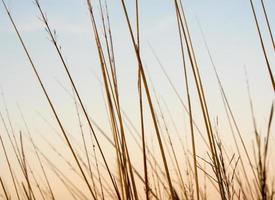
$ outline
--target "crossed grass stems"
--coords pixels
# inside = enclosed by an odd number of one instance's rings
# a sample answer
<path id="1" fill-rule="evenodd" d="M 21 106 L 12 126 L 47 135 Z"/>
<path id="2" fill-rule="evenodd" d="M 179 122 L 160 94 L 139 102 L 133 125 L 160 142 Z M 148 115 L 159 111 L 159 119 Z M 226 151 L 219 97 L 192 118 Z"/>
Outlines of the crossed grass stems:
<path id="1" fill-rule="evenodd" d="M 26 136 L 20 131 L 18 143 L 6 103 L 5 105 L 8 123 L 0 111 L 1 119 L 17 162 L 23 175 L 23 180 L 19 180 L 10 160 L 11 155 L 7 152 L 6 145 L 0 134 L 0 139 L 5 158 L 12 180 L 12 184 L 15 194 L 11 195 L 4 181 L 4 177 L 0 177 L 0 181 L 5 199 L 56 199 L 52 184 L 49 179 L 47 170 L 51 170 L 62 183 L 73 199 L 144 199 L 208 199 L 206 185 L 201 185 L 198 171 L 210 182 L 217 192 L 221 199 L 274 199 L 274 186 L 267 177 L 268 172 L 268 151 L 273 115 L 273 104 L 267 126 L 267 134 L 263 139 L 257 129 L 249 84 L 247 80 L 249 100 L 253 122 L 255 137 L 254 162 L 248 151 L 218 73 L 205 37 L 204 43 L 216 77 L 227 118 L 238 154 L 229 155 L 224 146 L 218 132 L 213 126 L 210 115 L 198 64 L 183 4 L 178 0 L 171 0 L 175 7 L 175 18 L 177 22 L 181 57 L 184 74 L 184 82 L 187 99 L 187 106 L 183 101 L 156 54 L 153 52 L 172 89 L 177 96 L 189 117 L 192 150 L 190 154 L 180 138 L 184 137 L 177 132 L 187 164 L 186 177 L 183 173 L 166 123 L 166 119 L 154 87 L 150 90 L 148 75 L 145 71 L 142 57 L 140 41 L 140 16 L 139 1 L 135 0 L 135 25 L 131 22 L 125 0 L 121 0 L 122 9 L 127 23 L 127 27 L 137 62 L 137 83 L 139 99 L 140 124 L 136 125 L 132 123 L 125 111 L 121 108 L 116 66 L 115 51 L 107 2 L 99 1 L 100 24 L 103 34 L 99 33 L 92 2 L 88 0 L 86 2 L 90 17 L 92 30 L 97 49 L 98 58 L 101 69 L 102 80 L 101 84 L 106 98 L 106 109 L 108 113 L 111 126 L 112 139 L 102 130 L 88 113 L 56 39 L 56 31 L 52 29 L 39 1 L 33 0 L 42 21 L 72 87 L 72 91 L 65 89 L 68 94 L 74 100 L 84 151 L 84 159 L 79 149 L 75 148 L 72 141 L 73 136 L 67 133 L 57 111 L 57 109 L 49 94 L 18 28 L 4 0 L 1 1 L 4 7 L 36 77 L 52 111 L 60 129 L 56 131 L 70 151 L 76 166 L 66 159 L 47 139 L 43 138 L 49 146 L 83 181 L 86 185 L 89 193 L 85 193 L 42 152 L 32 138 L 30 130 L 22 112 L 19 106 L 21 117 L 27 131 Z M 149 111 L 162 160 L 162 164 L 158 162 L 148 144 L 146 136 L 144 114 L 145 104 L 149 105 Z M 31 143 L 36 157 L 43 174 L 46 185 L 40 183 L 31 168 L 25 152 L 24 143 L 26 139 Z M 143 172 L 139 172 L 132 164 L 126 138 L 128 131 L 138 146 L 143 158 Z M 190 91 L 191 78 L 194 80 L 205 127 L 205 133 L 198 127 L 192 112 L 193 107 Z M 249 0 L 252 12 L 273 91 L 275 90 L 274 79 L 253 2 Z M 115 150 L 117 170 L 112 172 L 98 137 L 104 137 Z M 196 152 L 196 143 L 197 137 L 201 137 L 207 148 L 208 159 L 199 157 Z M 82 127 L 82 113 L 89 128 L 90 138 L 93 145 L 93 153 L 89 152 L 87 137 Z M 264 12 L 265 20 L 274 51 L 274 42 L 271 28 L 265 6 L 264 1 L 262 0 L 261 5 Z M 176 169 L 176 177 L 171 176 L 169 165 Z M 137 187 L 137 180 L 144 184 L 144 190 Z M 248 176 L 248 168 L 252 174 L 252 180 Z M 212 170 L 206 171 L 206 164 Z M 98 149 L 101 159 L 96 156 Z M 135 132 L 129 131 L 130 125 Z M 168 163 L 167 154 L 172 163 Z M 245 152 L 243 157 L 241 153 L 241 149 Z M 162 114 L 157 116 L 157 110 Z M 160 120 L 164 123 L 163 129 Z M 190 76 L 188 69 L 192 72 Z M 91 160 L 95 160 L 94 164 Z"/>

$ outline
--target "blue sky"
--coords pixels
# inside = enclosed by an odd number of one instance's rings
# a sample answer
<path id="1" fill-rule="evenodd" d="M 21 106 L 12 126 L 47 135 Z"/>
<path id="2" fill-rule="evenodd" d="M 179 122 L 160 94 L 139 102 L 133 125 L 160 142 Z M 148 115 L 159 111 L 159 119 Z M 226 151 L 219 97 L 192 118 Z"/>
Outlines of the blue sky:
<path id="1" fill-rule="evenodd" d="M 268 116 L 274 96 L 266 68 L 250 6 L 248 0 L 209 0 L 205 1 L 193 0 L 183 1 L 186 12 L 191 34 L 199 64 L 212 119 L 214 120 L 219 115 L 221 127 L 225 127 L 224 138 L 228 137 L 228 125 L 226 121 L 221 99 L 214 73 L 202 39 L 198 21 L 201 25 L 226 92 L 242 131 L 247 134 L 252 133 L 251 115 L 249 108 L 244 71 L 244 65 L 248 73 L 257 121 L 262 132 L 266 130 Z M 58 41 L 88 110 L 103 128 L 110 128 L 106 124 L 107 119 L 100 82 L 97 78 L 101 79 L 100 68 L 86 4 L 86 0 L 40 0 L 42 7 L 46 13 L 50 24 L 57 31 Z M 141 31 L 142 57 L 148 74 L 152 80 L 150 86 L 154 85 L 160 97 L 164 99 L 173 113 L 179 127 L 186 131 L 187 119 L 176 96 L 171 89 L 149 47 L 149 43 L 154 49 L 182 97 L 186 101 L 183 69 L 181 63 L 174 7 L 172 0 L 141 0 Z M 42 132 L 48 129 L 38 116 L 37 111 L 52 120 L 52 114 L 17 38 L 2 5 L 0 9 L 0 86 L 4 94 L 16 125 L 22 128 L 22 121 L 18 115 L 16 104 L 19 103 L 33 129 Z M 41 22 L 38 18 L 39 14 L 37 9 L 31 0 L 6 0 L 14 18 L 50 94 L 67 129 L 73 132 L 77 127 L 74 113 L 74 103 L 58 82 L 70 89 L 69 83 L 62 66 L 46 33 Z M 107 0 L 109 6 L 118 71 L 119 86 L 122 105 L 134 121 L 138 118 L 136 62 L 120 1 Z M 275 59 L 259 0 L 254 0 L 271 65 L 274 73 Z M 272 29 L 275 30 L 275 2 L 271 0 L 265 0 Z M 199 122 L 201 117 L 194 85 L 191 85 L 191 94 L 195 117 Z M 133 1 L 128 0 L 127 4 L 133 17 L 134 8 Z M 0 97 L 0 111 L 5 110 Z M 99 6 L 95 5 L 95 11 Z"/>
<path id="2" fill-rule="evenodd" d="M 201 24 L 220 74 L 228 93 L 232 93 L 232 101 L 240 102 L 240 98 L 234 99 L 237 95 L 241 95 L 245 103 L 245 82 L 243 66 L 247 68 L 254 98 L 256 103 L 270 106 L 271 100 L 273 96 L 258 38 L 248 1 L 233 0 L 229 1 L 184 1 L 190 28 L 201 68 L 203 78 L 209 87 L 210 102 L 215 101 L 217 93 L 216 81 L 201 36 L 197 20 Z M 100 77 L 96 51 L 85 1 L 63 0 L 45 0 L 40 2 L 47 15 L 50 23 L 57 31 L 59 43 L 74 75 L 85 95 L 92 87 L 86 88 L 84 84 L 99 85 L 92 74 L 97 73 Z M 175 81 L 176 85 L 180 87 L 183 80 L 182 69 L 180 65 L 178 37 L 176 31 L 175 15 L 172 1 L 166 0 L 141 1 L 141 38 L 144 49 L 144 60 L 147 65 L 153 80 L 157 83 L 163 82 L 163 77 L 147 43 L 152 45 L 165 66 L 169 74 Z M 30 95 L 34 100 L 41 95 L 28 63 L 4 10 L 2 5 L 0 16 L 1 22 L 0 52 L 1 60 L 0 83 L 7 96 L 11 98 L 11 102 L 21 101 Z M 8 0 L 7 3 L 34 59 L 49 88 L 56 88 L 55 78 L 62 81 L 66 80 L 62 69 L 42 24 L 38 18 L 38 11 L 31 0 Z M 126 84 L 135 78 L 136 69 L 134 56 L 132 48 L 129 44 L 130 40 L 121 6 L 119 1 L 108 1 L 109 5 L 112 26 L 115 39 L 115 44 L 119 65 L 119 76 L 121 80 L 121 88 L 126 94 L 136 88 L 136 84 Z M 271 63 L 274 67 L 274 58 L 269 37 L 263 19 L 263 14 L 259 2 L 255 2 L 256 10 L 260 20 L 261 26 Z M 266 1 L 267 9 L 272 27 L 275 27 L 274 13 L 272 9 L 274 2 Z M 164 96 L 168 89 L 164 83 L 159 89 Z M 129 0 L 128 5 L 131 13 L 135 9 Z M 49 89 L 53 94 L 59 94 L 57 89 Z"/>

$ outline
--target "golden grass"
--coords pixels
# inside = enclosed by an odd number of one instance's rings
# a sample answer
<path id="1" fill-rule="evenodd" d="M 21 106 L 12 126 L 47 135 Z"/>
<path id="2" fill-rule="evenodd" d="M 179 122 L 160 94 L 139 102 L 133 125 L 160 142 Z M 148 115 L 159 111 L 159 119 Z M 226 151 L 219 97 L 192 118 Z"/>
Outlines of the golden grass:
<path id="1" fill-rule="evenodd" d="M 140 19 L 141 12 L 138 0 L 134 2 L 135 7 L 134 20 L 130 20 L 130 14 L 125 0 L 120 0 L 122 10 L 127 24 L 126 28 L 130 36 L 132 49 L 135 54 L 137 69 L 137 85 L 139 116 L 139 124 L 133 124 L 121 106 L 122 97 L 120 93 L 114 44 L 111 25 L 107 2 L 98 1 L 99 6 L 98 10 L 93 9 L 94 4 L 89 0 L 85 2 L 89 13 L 93 38 L 96 44 L 100 70 L 103 82 L 101 86 L 106 98 L 106 110 L 111 128 L 112 137 L 105 133 L 101 127 L 93 120 L 93 114 L 88 112 L 56 39 L 56 32 L 52 29 L 39 0 L 34 0 L 42 21 L 63 69 L 69 81 L 73 92 L 66 90 L 74 102 L 81 140 L 83 149 L 75 147 L 76 142 L 66 130 L 55 105 L 46 88 L 47 83 L 43 81 L 16 23 L 4 0 L 1 1 L 3 5 L 26 56 L 60 129 L 61 137 L 65 140 L 65 144 L 74 160 L 74 164 L 44 137 L 42 138 L 59 158 L 64 161 L 77 177 L 86 184 L 84 189 L 52 161 L 50 155 L 46 155 L 35 142 L 20 107 L 18 108 L 28 134 L 19 133 L 19 143 L 6 105 L 7 120 L 0 111 L 0 117 L 12 149 L 11 153 L 7 152 L 6 142 L 0 133 L 0 140 L 5 160 L 12 183 L 9 185 L 4 182 L 9 176 L 0 177 L 1 188 L 0 193 L 4 199 L 45 199 L 56 199 L 55 186 L 48 173 L 53 173 L 56 179 L 62 182 L 67 194 L 73 199 L 118 199 L 122 200 L 155 199 L 170 199 L 174 200 L 183 199 L 209 199 L 207 193 L 207 183 L 211 184 L 218 197 L 223 200 L 240 199 L 255 199 L 270 200 L 274 199 L 275 189 L 274 184 L 270 180 L 274 181 L 274 177 L 268 177 L 271 169 L 268 164 L 270 144 L 271 132 L 274 111 L 272 106 L 267 124 L 267 132 L 264 137 L 258 131 L 248 80 L 247 87 L 255 136 L 254 152 L 249 152 L 230 104 L 225 90 L 216 68 L 206 40 L 202 32 L 205 46 L 212 65 L 223 102 L 224 109 L 237 152 L 230 154 L 223 144 L 223 140 L 211 119 L 208 103 L 205 93 L 206 84 L 202 80 L 201 73 L 188 24 L 185 8 L 181 0 L 173 0 L 179 37 L 181 61 L 185 80 L 183 89 L 186 93 L 187 101 L 185 105 L 172 81 L 164 69 L 157 55 L 153 52 L 169 84 L 184 108 L 188 116 L 191 140 L 191 154 L 183 142 L 184 138 L 183 131 L 178 131 L 178 138 L 182 146 L 180 151 L 176 148 L 167 125 L 168 118 L 173 121 L 171 113 L 167 117 L 161 105 L 160 100 L 154 87 L 150 87 L 150 77 L 146 72 L 142 53 Z M 272 70 L 263 40 L 253 2 L 249 0 L 264 57 L 274 92 L 275 86 Z M 204 128 L 199 127 L 193 114 L 195 96 L 191 96 L 190 87 L 191 83 L 195 85 L 200 111 L 203 117 Z M 142 158 L 141 166 L 134 166 L 132 161 L 135 155 L 131 154 L 128 134 L 132 137 Z M 150 139 L 147 135 L 146 124 L 152 124 L 161 160 L 156 156 L 155 149 L 149 147 Z M 114 158 L 115 167 L 112 167 L 104 152 L 104 146 L 99 142 L 101 137 L 106 139 L 110 146 L 114 151 Z M 42 180 L 32 168 L 32 164 L 36 161 L 28 156 L 26 146 L 29 141 L 43 176 Z M 275 49 L 272 32 L 264 1 L 260 1 L 273 47 Z M 205 152 L 208 157 L 202 157 L 197 154 L 198 138 L 202 139 L 206 147 Z M 151 122 L 147 122 L 146 110 L 147 106 Z M 183 156 L 187 165 L 183 166 L 180 160 Z M 19 169 L 15 171 L 14 162 L 19 165 Z M 88 133 L 83 127 L 85 123 L 89 128 Z M 99 21 L 94 15 L 99 12 Z M 253 174 L 249 178 L 248 171 Z M 10 161 L 14 156 L 16 161 Z M 100 159 L 97 155 L 98 150 L 100 154 Z M 169 112 L 169 105 L 165 107 Z M 243 156 L 241 151 L 245 152 Z"/>

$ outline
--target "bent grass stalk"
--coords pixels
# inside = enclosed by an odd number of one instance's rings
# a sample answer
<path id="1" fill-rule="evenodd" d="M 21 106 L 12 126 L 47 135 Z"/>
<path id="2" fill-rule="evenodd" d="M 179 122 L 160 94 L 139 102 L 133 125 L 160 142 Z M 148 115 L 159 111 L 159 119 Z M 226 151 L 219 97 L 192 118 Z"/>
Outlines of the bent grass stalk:
<path id="1" fill-rule="evenodd" d="M 79 138 L 71 134 L 66 130 L 55 105 L 46 88 L 47 82 L 41 79 L 41 75 L 4 0 L 1 1 L 37 80 L 58 125 L 59 131 L 42 117 L 52 131 L 57 133 L 62 142 L 70 151 L 72 158 L 68 159 L 64 154 L 43 135 L 39 138 L 46 143 L 47 147 L 60 162 L 72 171 L 72 176 L 66 174 L 38 144 L 33 140 L 31 131 L 19 106 L 18 107 L 25 131 L 17 130 L 13 122 L 3 94 L 2 93 L 5 116 L 0 112 L 4 135 L 0 134 L 0 140 L 4 163 L 7 164 L 7 176 L 0 175 L 0 197 L 8 200 L 15 199 L 19 200 L 58 199 L 56 188 L 51 176 L 60 181 L 65 193 L 75 200 L 104 200 L 111 199 L 128 200 L 197 199 L 206 200 L 213 190 L 222 200 L 241 199 L 245 200 L 252 199 L 272 200 L 275 195 L 274 180 L 269 174 L 274 175 L 270 163 L 271 153 L 274 106 L 273 101 L 267 121 L 267 130 L 262 135 L 257 121 L 248 81 L 247 87 L 254 132 L 252 154 L 248 149 L 244 136 L 240 129 L 240 123 L 237 119 L 230 103 L 204 35 L 201 29 L 204 42 L 215 76 L 229 127 L 233 138 L 234 147 L 232 154 L 220 134 L 227 130 L 219 130 L 219 123 L 213 123 L 211 119 L 209 103 L 206 98 L 205 89 L 206 84 L 202 80 L 201 70 L 197 58 L 197 53 L 194 48 L 185 8 L 180 0 L 172 0 L 180 47 L 179 52 L 184 74 L 184 87 L 187 105 L 184 101 L 175 85 L 175 81 L 169 76 L 153 48 L 149 46 L 170 87 L 175 94 L 181 106 L 187 114 L 190 138 L 190 146 L 183 138 L 182 130 L 178 130 L 173 114 L 165 100 L 159 97 L 147 71 L 145 71 L 142 43 L 142 36 L 141 21 L 143 13 L 141 7 L 142 1 L 136 0 L 131 4 L 134 6 L 133 13 L 124 0 L 117 1 L 121 6 L 123 16 L 126 21 L 126 29 L 131 38 L 127 45 L 133 47 L 137 67 L 136 76 L 136 89 L 137 117 L 136 121 L 132 121 L 128 112 L 123 109 L 123 94 L 120 88 L 117 69 L 119 61 L 111 25 L 111 17 L 107 1 L 99 0 L 95 2 L 85 0 L 95 41 L 102 81 L 99 80 L 105 109 L 110 127 L 110 134 L 101 127 L 96 119 L 88 111 L 81 96 L 59 46 L 56 36 L 56 31 L 52 29 L 41 5 L 39 0 L 34 0 L 44 26 L 61 63 L 66 76 L 69 80 L 72 91 L 61 85 L 71 98 L 74 104 L 75 110 L 73 117 L 77 122 Z M 265 60 L 269 76 L 274 90 L 274 80 L 267 52 L 267 48 L 263 40 L 263 33 L 260 29 L 259 18 L 256 13 L 253 0 L 249 0 Z M 274 50 L 275 49 L 270 20 L 264 0 L 261 0 L 261 7 L 263 11 L 265 23 Z M 114 152 L 114 168 L 110 168 L 109 161 L 103 152 L 104 144 L 98 141 L 102 138 Z M 206 130 L 202 130 L 195 115 L 195 95 L 199 101 L 199 112 L 202 116 L 202 124 Z M 140 156 L 140 167 L 133 164 L 136 160 L 135 155 L 130 154 L 133 143 L 136 147 Z M 199 143 L 198 139 L 202 139 L 206 151 L 205 156 L 198 155 L 197 150 Z M 172 134 L 175 131 L 181 147 L 179 152 Z M 82 188 L 73 179 L 76 175 L 86 187 Z M 35 159 L 31 159 L 28 149 L 30 143 Z M 147 130 L 147 126 L 152 125 L 153 131 Z M 33 163 L 38 162 L 37 172 Z M 184 160 L 184 166 L 180 158 L 182 153 Z M 147 122 L 147 112 L 151 121 Z M 96 3 L 98 3 L 98 9 L 94 10 Z M 165 107 L 165 113 L 162 107 L 161 102 Z M 170 131 L 170 121 L 173 127 Z M 96 155 L 100 153 L 101 159 Z M 133 16 L 134 21 L 129 20 Z M 193 85 L 195 90 L 191 91 Z"/>

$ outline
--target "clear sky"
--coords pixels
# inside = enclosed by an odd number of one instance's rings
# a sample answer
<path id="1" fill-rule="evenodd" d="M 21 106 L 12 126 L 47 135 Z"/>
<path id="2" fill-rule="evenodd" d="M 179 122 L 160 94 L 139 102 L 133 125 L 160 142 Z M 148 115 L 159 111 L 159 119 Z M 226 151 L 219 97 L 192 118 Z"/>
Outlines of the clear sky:
<path id="1" fill-rule="evenodd" d="M 194 44 L 209 105 L 212 119 L 219 115 L 223 120 L 225 116 L 215 76 L 204 44 L 198 23 L 201 25 L 218 71 L 241 128 L 247 134 L 251 134 L 252 130 L 251 117 L 249 108 L 244 67 L 247 69 L 257 120 L 260 130 L 266 130 L 268 116 L 274 96 L 268 74 L 251 10 L 249 0 L 209 0 L 205 1 L 193 0 L 183 1 Z M 85 0 L 40 0 L 42 7 L 46 13 L 50 24 L 57 32 L 58 41 L 85 103 L 89 111 L 107 131 L 108 127 L 105 123 L 107 119 L 102 95 L 100 82 L 97 77 L 101 80 L 100 68 L 94 39 Z M 166 101 L 174 115 L 179 127 L 183 129 L 186 125 L 181 123 L 183 112 L 179 102 L 168 83 L 150 49 L 149 44 L 153 47 L 183 99 L 186 100 L 183 69 L 181 63 L 174 6 L 172 0 L 141 0 L 141 32 L 142 56 L 148 73 L 160 97 Z M 34 129 L 43 132 L 45 124 L 38 116 L 37 111 L 48 117 L 52 115 L 21 46 L 2 5 L 0 9 L 0 85 L 17 126 L 22 126 L 16 105 L 18 102 L 26 114 L 27 119 Z M 68 129 L 74 130 L 75 119 L 68 114 L 74 109 L 72 100 L 60 85 L 60 83 L 70 90 L 69 82 L 40 19 L 38 11 L 34 4 L 31 0 L 5 0 L 8 6 L 47 87 Z M 133 120 L 137 120 L 137 66 L 126 23 L 119 0 L 107 0 L 110 11 L 111 24 L 113 32 L 115 50 L 117 59 L 118 75 L 122 105 Z M 255 5 L 268 54 L 273 72 L 275 71 L 275 58 L 259 0 L 255 0 Z M 271 26 L 275 31 L 275 1 L 265 0 Z M 192 87 L 193 104 L 198 107 L 194 112 L 197 119 L 201 119 L 194 88 Z M 128 10 L 134 14 L 134 1 L 127 0 Z M 0 100 L 0 112 L 4 110 L 2 100 Z M 228 127 L 227 122 L 221 122 L 223 127 Z M 99 7 L 96 3 L 95 10 Z M 186 121 L 187 117 L 182 118 Z"/>
<path id="2" fill-rule="evenodd" d="M 206 84 L 206 90 L 209 97 L 209 103 L 213 105 L 214 115 L 218 115 L 219 110 L 215 110 L 218 92 L 217 85 L 202 38 L 198 23 L 200 23 L 205 35 L 225 88 L 229 95 L 236 110 L 244 109 L 247 111 L 248 106 L 243 106 L 247 101 L 247 94 L 245 84 L 244 66 L 246 66 L 252 90 L 252 95 L 259 113 L 259 118 L 263 118 L 270 107 L 273 95 L 259 41 L 248 0 L 244 1 L 235 0 L 229 1 L 213 1 L 184 1 L 191 32 L 201 69 L 203 79 Z M 41 3 L 53 28 L 57 31 L 58 41 L 70 66 L 74 77 L 87 99 L 100 102 L 101 96 L 98 91 L 99 84 L 94 75 L 100 77 L 98 60 L 85 1 L 63 0 L 45 0 Z M 184 97 L 182 67 L 180 63 L 178 38 L 176 30 L 175 15 L 172 0 L 150 0 L 141 2 L 141 39 L 144 53 L 143 57 L 154 83 L 158 85 L 159 92 L 163 97 L 171 90 L 160 69 L 150 49 L 148 43 L 154 48 L 180 92 Z M 12 107 L 16 101 L 36 109 L 44 102 L 40 89 L 35 79 L 2 5 L 1 7 L 0 17 L 1 21 L 0 31 L 1 35 L 0 40 L 0 84 Z M 56 98 L 62 89 L 58 85 L 57 80 L 62 82 L 66 81 L 63 70 L 39 18 L 38 11 L 31 0 L 8 0 L 7 3 L 33 57 L 37 64 L 43 78 L 46 82 L 50 92 Z M 119 1 L 108 1 L 117 57 L 119 77 L 121 89 L 126 95 L 130 92 L 136 94 L 136 71 L 135 60 L 121 6 Z M 263 14 L 259 1 L 255 1 L 256 10 L 258 14 L 266 46 L 268 50 L 271 65 L 274 66 L 274 52 L 272 52 L 271 43 L 263 18 Z M 268 14 L 270 19 L 271 27 L 275 27 L 274 2 L 267 0 L 266 5 Z M 89 95 L 89 91 L 96 91 L 97 97 Z M 129 2 L 130 11 L 134 11 L 133 3 Z M 125 97 L 125 106 L 132 103 Z M 88 102 L 89 106 L 93 107 L 97 102 Z M 64 100 L 58 99 L 61 103 Z"/>

